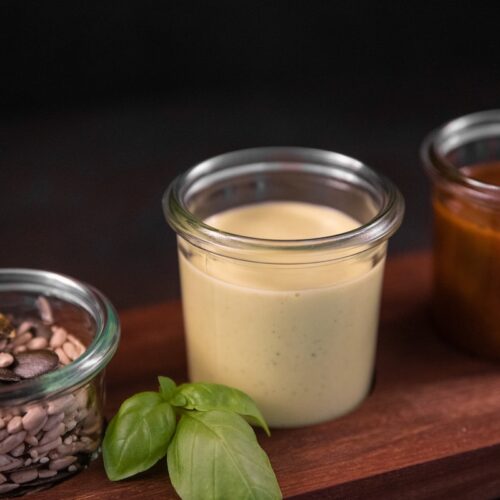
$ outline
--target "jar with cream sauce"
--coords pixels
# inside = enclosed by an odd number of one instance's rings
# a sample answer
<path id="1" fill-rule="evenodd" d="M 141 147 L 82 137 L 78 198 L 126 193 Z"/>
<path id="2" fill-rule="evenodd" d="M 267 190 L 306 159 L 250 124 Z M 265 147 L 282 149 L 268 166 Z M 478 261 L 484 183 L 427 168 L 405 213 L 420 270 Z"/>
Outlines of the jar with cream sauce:
<path id="1" fill-rule="evenodd" d="M 358 406 L 369 392 L 373 376 L 382 279 L 388 239 L 400 225 L 403 213 L 403 199 L 392 183 L 357 160 L 332 152 L 299 148 L 259 148 L 224 154 L 197 165 L 174 180 L 164 196 L 164 209 L 167 220 L 177 233 L 190 380 L 226 384 L 244 391 L 254 399 L 272 427 L 293 427 L 317 423 L 345 414 Z"/>

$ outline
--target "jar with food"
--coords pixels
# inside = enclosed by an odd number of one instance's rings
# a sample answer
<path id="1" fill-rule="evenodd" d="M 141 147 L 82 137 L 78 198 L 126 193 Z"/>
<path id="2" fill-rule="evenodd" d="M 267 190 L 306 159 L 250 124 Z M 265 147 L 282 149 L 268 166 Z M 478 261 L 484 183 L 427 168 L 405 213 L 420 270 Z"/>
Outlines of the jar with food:
<path id="1" fill-rule="evenodd" d="M 119 325 L 117 316 L 109 301 L 94 289 L 75 280 L 49 272 L 20 269 L 0 269 L 0 495 L 19 495 L 45 488 L 85 468 L 98 455 L 103 429 L 104 368 L 118 347 Z"/>
<path id="2" fill-rule="evenodd" d="M 168 221 L 178 234 L 179 261 L 190 380 L 225 384 L 242 389 L 256 401 L 272 427 L 294 427 L 313 424 L 341 416 L 357 407 L 370 391 L 374 369 L 380 299 L 387 243 L 402 222 L 404 202 L 397 188 L 388 180 L 357 160 L 337 153 L 305 148 L 257 148 L 225 154 L 202 162 L 174 180 L 164 198 L 164 210 Z"/>
<path id="3" fill-rule="evenodd" d="M 500 361 L 500 109 L 471 114 L 451 121 L 431 134 L 424 143 L 422 149 L 423 161 L 433 183 L 434 231 L 434 292 L 433 311 L 437 326 L 441 334 L 458 346 L 472 353 Z"/>

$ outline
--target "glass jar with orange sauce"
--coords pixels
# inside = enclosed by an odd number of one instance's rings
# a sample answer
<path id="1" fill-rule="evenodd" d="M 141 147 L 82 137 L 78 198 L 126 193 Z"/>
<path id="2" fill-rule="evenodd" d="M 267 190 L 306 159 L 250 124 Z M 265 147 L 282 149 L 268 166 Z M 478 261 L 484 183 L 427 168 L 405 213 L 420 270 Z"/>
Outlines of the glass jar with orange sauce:
<path id="1" fill-rule="evenodd" d="M 433 309 L 435 321 L 441 334 L 456 345 L 471 353 L 492 359 L 500 360 L 500 109 L 472 114 L 453 120 L 430 134 L 423 143 L 421 152 L 425 167 L 433 182 L 434 234 L 434 290 Z"/>

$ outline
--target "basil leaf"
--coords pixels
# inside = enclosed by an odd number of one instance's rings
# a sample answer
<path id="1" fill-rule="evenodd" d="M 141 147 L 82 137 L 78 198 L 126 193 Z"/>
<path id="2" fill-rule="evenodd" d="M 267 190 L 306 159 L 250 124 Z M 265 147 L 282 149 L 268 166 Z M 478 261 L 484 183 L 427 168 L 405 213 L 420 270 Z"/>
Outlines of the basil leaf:
<path id="1" fill-rule="evenodd" d="M 176 426 L 176 418 L 172 407 L 162 399 L 158 393 L 144 392 L 135 395 L 125 401 L 108 426 L 103 442 L 103 459 L 106 472 L 109 479 L 115 481 L 128 477 L 148 469 L 166 454 L 168 446 Z"/>
<path id="2" fill-rule="evenodd" d="M 174 381 L 168 377 L 160 376 L 159 375 L 158 379 L 160 387 L 160 394 L 164 400 L 168 402 L 172 396 L 176 387 L 176 385 Z"/>
<path id="3" fill-rule="evenodd" d="M 206 411 L 213 410 L 224 410 L 233 412 L 243 416 L 252 424 L 262 427 L 269 436 L 270 434 L 269 429 L 261 413 L 252 399 L 242 391 L 224 385 L 207 383 L 191 383 L 180 385 L 176 390 L 170 402 L 174 406 L 181 407 L 190 410 Z"/>
<path id="4" fill-rule="evenodd" d="M 209 411 L 203 412 L 194 411 L 184 413 L 177 426 L 177 431 L 169 446 L 167 455 L 168 467 L 171 481 L 174 487 L 183 500 L 213 500 L 228 499 L 273 500 L 282 498 L 279 486 L 267 456 L 258 443 L 254 431 L 244 419 L 235 413 L 224 411 Z"/>
<path id="5" fill-rule="evenodd" d="M 151 391 L 146 391 L 138 393 L 127 399 L 122 403 L 119 409 L 118 414 L 123 415 L 129 412 L 135 412 L 148 411 L 152 407 L 163 402 L 162 398 L 160 396 L 157 392 Z"/>

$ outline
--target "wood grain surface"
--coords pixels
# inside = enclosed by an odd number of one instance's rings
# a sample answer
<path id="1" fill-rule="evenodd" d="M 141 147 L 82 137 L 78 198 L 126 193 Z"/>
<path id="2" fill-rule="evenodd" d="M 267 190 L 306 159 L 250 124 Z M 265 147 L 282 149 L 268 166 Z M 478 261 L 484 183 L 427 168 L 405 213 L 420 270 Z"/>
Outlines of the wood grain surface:
<path id="1" fill-rule="evenodd" d="M 430 291 L 430 259 L 426 253 L 401 255 L 388 261 L 384 288 L 375 386 L 373 392 L 359 408 L 347 416 L 324 424 L 293 430 L 274 430 L 270 439 L 258 430 L 258 439 L 269 455 L 285 497 L 300 499 L 370 498 L 399 499 L 465 498 L 475 499 L 500 497 L 500 366 L 462 354 L 436 337 L 431 326 L 428 310 Z M 180 382 L 186 379 L 185 354 L 180 303 L 169 303 L 123 311 L 121 315 L 123 336 L 120 347 L 107 372 L 107 417 L 112 416 L 123 399 L 137 391 L 155 388 L 157 374 L 169 375 Z M 41 499 L 166 499 L 177 498 L 169 482 L 164 461 L 137 478 L 115 483 L 107 481 L 100 458 L 86 471 L 36 496 Z"/>

